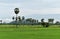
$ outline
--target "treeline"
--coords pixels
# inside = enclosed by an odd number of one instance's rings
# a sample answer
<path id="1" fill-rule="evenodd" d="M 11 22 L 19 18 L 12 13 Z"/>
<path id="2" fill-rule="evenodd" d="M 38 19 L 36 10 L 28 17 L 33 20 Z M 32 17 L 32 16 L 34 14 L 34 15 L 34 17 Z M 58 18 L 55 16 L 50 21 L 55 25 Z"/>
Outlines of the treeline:
<path id="1" fill-rule="evenodd" d="M 27 18 L 27 20 L 24 16 L 20 17 L 19 15 L 17 22 L 16 23 L 16 19 L 13 17 L 12 16 L 13 21 L 9 23 L 2 23 L 2 20 L 0 24 L 15 24 L 26 25 L 41 25 L 43 23 L 51 25 L 53 24 L 56 25 L 54 24 L 59 25 L 60 23 L 59 21 L 56 21 L 56 23 L 54 23 L 54 19 L 52 18 L 48 19 L 48 21 L 46 23 L 44 18 L 42 18 L 39 23 L 39 20 L 31 18 Z"/>

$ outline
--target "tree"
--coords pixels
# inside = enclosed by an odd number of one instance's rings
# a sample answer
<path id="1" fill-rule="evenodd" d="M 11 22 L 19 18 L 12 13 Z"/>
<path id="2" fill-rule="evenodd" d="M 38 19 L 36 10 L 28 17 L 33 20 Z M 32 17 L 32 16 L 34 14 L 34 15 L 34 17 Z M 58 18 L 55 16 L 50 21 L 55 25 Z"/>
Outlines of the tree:
<path id="1" fill-rule="evenodd" d="M 45 24 L 46 26 L 44 27 L 49 27 L 49 23 L 47 22 L 45 22 Z"/>
<path id="2" fill-rule="evenodd" d="M 32 25 L 37 22 L 36 21 L 35 19 L 32 19 Z"/>
<path id="3" fill-rule="evenodd" d="M 31 23 L 32 19 L 33 18 L 29 18 L 27 19 L 26 20 L 26 21 L 30 21 Z"/>
<path id="4" fill-rule="evenodd" d="M 59 20 L 58 22 L 57 20 L 55 24 L 60 24 Z"/>
<path id="5" fill-rule="evenodd" d="M 35 22 L 36 24 L 36 19 L 29 18 L 25 20 L 29 22 L 30 22 L 30 23 L 32 26 Z"/>
<path id="6" fill-rule="evenodd" d="M 41 22 L 44 22 L 44 19 L 41 19 Z"/>
<path id="7" fill-rule="evenodd" d="M 41 19 L 41 26 L 42 24 L 44 28 L 45 26 L 44 19 Z"/>
<path id="8" fill-rule="evenodd" d="M 22 23 L 24 27 L 25 22 L 25 18 L 26 17 L 22 16 Z"/>
<path id="9" fill-rule="evenodd" d="M 22 20 L 26 19 L 24 18 L 26 17 L 22 16 Z"/>
<path id="10" fill-rule="evenodd" d="M 25 20 L 27 21 L 25 22 L 29 22 L 29 24 L 32 24 L 32 18 L 29 18 Z"/>
<path id="11" fill-rule="evenodd" d="M 21 21 L 21 17 L 19 15 L 18 17 L 19 21 Z"/>
<path id="12" fill-rule="evenodd" d="M 38 24 L 38 20 L 36 20 L 37 22 Z"/>
<path id="13" fill-rule="evenodd" d="M 50 19 L 52 18 L 48 19 L 48 22 L 52 24 L 53 24 L 54 20 L 55 19 Z"/>
<path id="14" fill-rule="evenodd" d="M 41 25 L 43 25 L 43 27 L 48 27 L 49 25 L 49 23 L 48 22 L 44 22 L 44 19 L 41 19 Z"/>
<path id="15" fill-rule="evenodd" d="M 0 20 L 0 21 L 2 25 L 2 20 Z"/>
<path id="16" fill-rule="evenodd" d="M 14 16 L 12 18 L 14 21 Z"/>

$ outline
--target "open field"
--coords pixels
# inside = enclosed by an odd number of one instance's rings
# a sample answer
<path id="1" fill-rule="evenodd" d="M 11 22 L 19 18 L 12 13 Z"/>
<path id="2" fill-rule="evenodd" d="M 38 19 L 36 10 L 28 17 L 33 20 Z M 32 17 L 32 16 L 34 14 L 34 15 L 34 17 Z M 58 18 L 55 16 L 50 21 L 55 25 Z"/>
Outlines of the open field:
<path id="1" fill-rule="evenodd" d="M 16 28 L 15 25 L 0 25 L 0 39 L 60 39 L 60 27 L 59 27 L 60 25 L 58 25 L 58 28 L 57 25 L 52 25 L 49 27 L 48 28 L 43 28 L 43 27 L 41 27 L 41 25 L 34 25 L 32 26 L 32 25 L 25 25 L 24 27 L 23 25 L 19 26 L 19 28 Z M 11 27 L 8 27 L 11 26 Z M 6 26 L 6 27 L 5 26 Z M 13 27 L 12 27 L 13 26 Z"/>

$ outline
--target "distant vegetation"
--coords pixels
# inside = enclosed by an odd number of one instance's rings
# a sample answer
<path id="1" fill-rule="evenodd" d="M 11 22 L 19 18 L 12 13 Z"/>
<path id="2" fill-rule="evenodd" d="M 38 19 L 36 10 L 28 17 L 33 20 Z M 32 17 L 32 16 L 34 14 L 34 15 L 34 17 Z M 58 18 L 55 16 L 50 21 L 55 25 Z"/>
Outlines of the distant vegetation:
<path id="1" fill-rule="evenodd" d="M 54 24 L 54 20 L 56 19 L 52 18 L 46 19 L 49 21 L 46 22 L 44 18 L 40 19 L 40 21 L 36 19 L 32 18 L 25 18 L 23 15 L 22 17 L 18 16 L 18 19 L 16 24 L 16 19 L 13 17 L 12 16 L 13 21 L 9 23 L 4 23 L 6 22 L 3 23 L 1 19 L 0 21 L 0 25 L 4 25 L 2 24 L 7 25 L 17 25 L 15 24 L 20 25 L 42 25 L 42 27 L 49 27 L 51 25 L 60 25 L 60 22 L 58 21 L 57 20 Z"/>
<path id="2" fill-rule="evenodd" d="M 39 20 L 31 18 L 27 18 L 27 20 L 24 16 L 20 17 L 19 15 L 18 19 L 19 19 L 16 24 L 16 19 L 15 21 L 14 17 L 12 17 L 13 21 L 9 23 L 2 23 L 2 19 L 0 22 L 0 24 L 11 24 L 16 25 L 14 24 L 23 25 L 42 25 L 44 27 L 49 27 L 49 25 L 60 25 L 60 22 L 58 21 L 55 22 L 57 23 L 54 23 L 54 19 L 51 18 L 50 17 L 46 23 L 44 18 L 40 19 L 42 21 L 40 22 Z"/>

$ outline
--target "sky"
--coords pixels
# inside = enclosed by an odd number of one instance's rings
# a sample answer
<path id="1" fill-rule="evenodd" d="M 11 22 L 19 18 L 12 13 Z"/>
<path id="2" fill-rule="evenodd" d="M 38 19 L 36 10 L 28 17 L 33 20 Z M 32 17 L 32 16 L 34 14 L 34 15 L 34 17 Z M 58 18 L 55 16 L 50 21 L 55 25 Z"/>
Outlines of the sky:
<path id="1" fill-rule="evenodd" d="M 20 12 L 19 12 L 18 16 L 24 16 L 28 18 L 30 16 L 33 14 L 33 16 L 36 14 L 39 14 L 39 15 L 46 15 L 46 14 L 60 14 L 60 0 L 0 0 L 0 19 L 2 19 L 4 22 L 6 21 L 6 22 L 9 22 L 12 21 L 12 17 L 15 16 L 14 9 L 17 7 L 17 8 L 19 8 Z M 34 18 L 34 17 L 33 17 Z M 38 18 L 38 17 L 37 18 Z"/>

